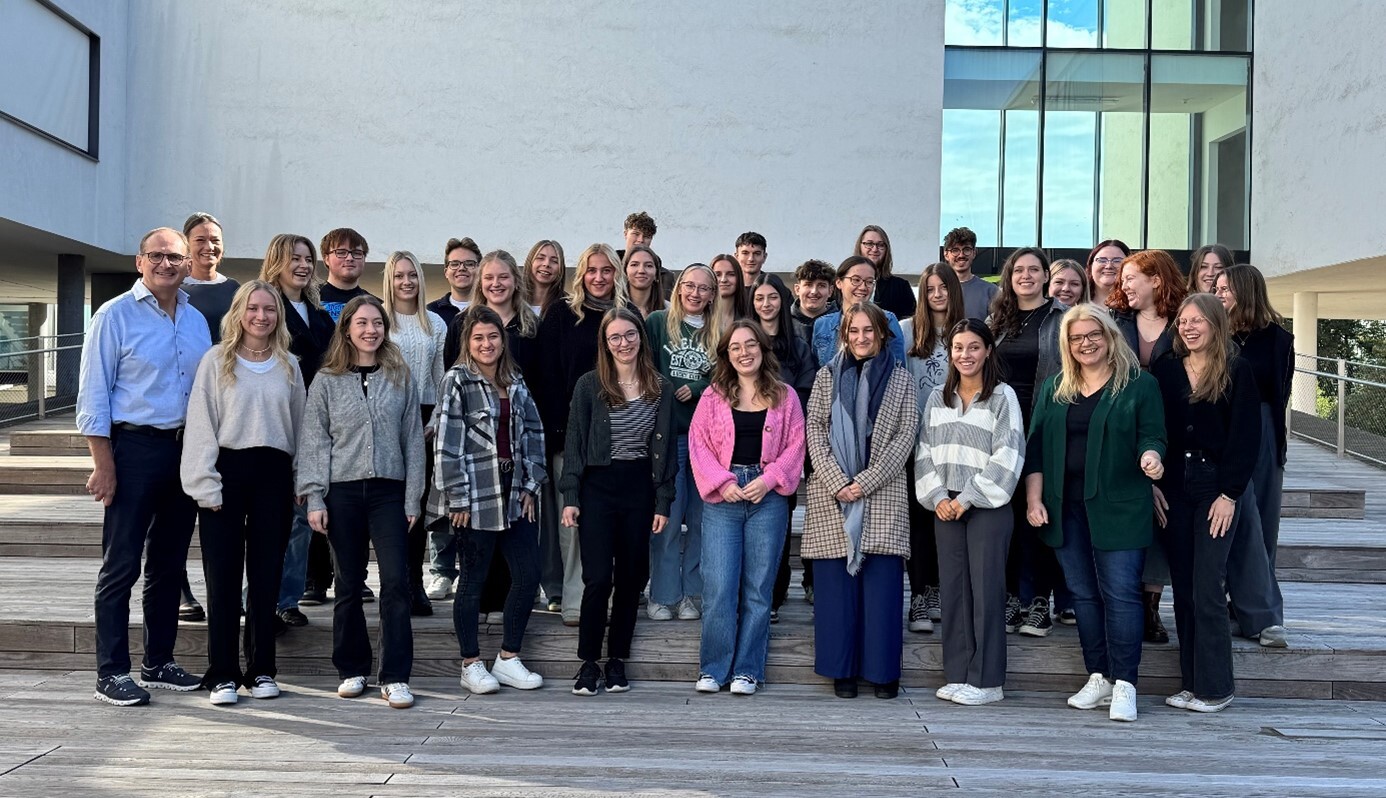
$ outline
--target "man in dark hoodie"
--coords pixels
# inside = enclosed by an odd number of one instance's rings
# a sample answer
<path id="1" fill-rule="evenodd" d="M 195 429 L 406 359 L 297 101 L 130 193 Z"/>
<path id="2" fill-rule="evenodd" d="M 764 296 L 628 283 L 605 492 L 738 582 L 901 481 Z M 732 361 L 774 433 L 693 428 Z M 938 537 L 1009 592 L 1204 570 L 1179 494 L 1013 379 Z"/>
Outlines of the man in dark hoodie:
<path id="1" fill-rule="evenodd" d="M 812 348 L 812 337 L 814 322 L 822 315 L 839 310 L 838 304 L 834 297 L 833 283 L 836 272 L 833 266 L 821 260 L 807 260 L 795 270 L 793 292 L 795 300 L 791 308 L 791 315 L 796 333 Z M 818 363 L 818 368 L 825 364 Z"/>

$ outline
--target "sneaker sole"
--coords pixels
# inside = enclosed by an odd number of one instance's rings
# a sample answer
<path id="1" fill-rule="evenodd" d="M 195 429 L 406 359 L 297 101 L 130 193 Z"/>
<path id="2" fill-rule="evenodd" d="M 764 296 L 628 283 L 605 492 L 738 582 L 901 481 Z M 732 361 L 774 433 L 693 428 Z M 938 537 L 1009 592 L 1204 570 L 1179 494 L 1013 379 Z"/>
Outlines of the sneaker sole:
<path id="1" fill-rule="evenodd" d="M 168 690 L 176 692 L 192 692 L 202 688 L 201 683 L 185 686 L 161 682 L 151 681 L 146 681 L 141 679 L 136 681 L 139 686 L 147 690 L 154 689 L 159 689 Z"/>
<path id="2" fill-rule="evenodd" d="M 932 622 L 923 623 L 925 622 L 910 621 L 908 628 L 910 632 L 921 633 L 930 633 L 934 631 L 934 628 Z"/>
<path id="3" fill-rule="evenodd" d="M 509 679 L 504 679 L 500 677 L 495 677 L 499 685 L 521 690 L 532 690 L 541 688 L 543 685 L 542 679 L 534 682 L 522 682 Z"/>
<path id="4" fill-rule="evenodd" d="M 250 694 L 252 698 L 264 700 L 277 698 L 281 695 L 281 691 L 277 689 L 272 692 L 266 691 L 257 691 L 253 688 Z"/>
<path id="5" fill-rule="evenodd" d="M 144 697 L 126 700 L 120 700 L 114 699 L 105 695 L 99 691 L 95 691 L 93 697 L 97 700 L 113 706 L 125 707 L 141 705 L 145 705 L 149 703 L 149 698 Z"/>
<path id="6" fill-rule="evenodd" d="M 1196 704 L 1191 702 L 1184 708 L 1190 711 L 1206 714 L 1210 714 L 1220 712 L 1232 704 L 1230 700 L 1225 702 L 1211 705 L 1207 704 Z"/>
<path id="7" fill-rule="evenodd" d="M 730 691 L 732 695 L 747 696 L 751 696 L 755 694 L 757 690 L 745 690 L 731 689 Z"/>
<path id="8" fill-rule="evenodd" d="M 1109 719 L 1118 722 L 1134 722 L 1138 719 L 1136 714 L 1132 714 L 1128 716 L 1112 714 L 1109 713 Z"/>
<path id="9" fill-rule="evenodd" d="M 712 694 L 720 692 L 720 686 L 714 687 L 699 686 L 695 684 L 695 691 L 701 693 Z"/>
<path id="10" fill-rule="evenodd" d="M 498 693 L 500 684 L 498 679 L 496 685 L 480 685 L 480 686 L 463 683 L 462 687 L 475 695 L 484 695 Z"/>
<path id="11" fill-rule="evenodd" d="M 337 695 L 341 698 L 345 698 L 349 699 L 353 698 L 357 698 L 363 695 L 365 691 L 365 686 L 359 691 L 346 691 L 338 690 Z"/>
<path id="12" fill-rule="evenodd" d="M 589 697 L 597 695 L 598 690 L 594 689 L 580 688 L 576 687 L 571 690 L 572 694 L 579 696 Z"/>
<path id="13" fill-rule="evenodd" d="M 388 706 L 393 709 L 406 709 L 412 707 L 414 703 L 413 699 L 407 702 L 399 702 L 386 699 Z"/>
<path id="14" fill-rule="evenodd" d="M 1080 703 L 1076 702 L 1071 698 L 1067 701 L 1067 705 L 1071 708 L 1082 710 L 1089 710 L 1101 707 L 1109 707 L 1113 701 L 1109 696 L 1100 699 L 1095 703 L 1085 705 Z"/>
<path id="15" fill-rule="evenodd" d="M 221 697 L 221 698 L 214 696 L 210 698 L 210 704 L 217 706 L 228 706 L 238 704 L 238 696 L 233 695 L 228 697 Z"/>
<path id="16" fill-rule="evenodd" d="M 1052 628 L 1043 629 L 1025 625 L 1022 625 L 1018 630 L 1019 634 L 1040 638 L 1048 636 L 1052 632 Z"/>
<path id="17" fill-rule="evenodd" d="M 631 687 L 629 685 L 617 686 L 609 686 L 609 685 L 604 688 L 607 693 L 622 693 L 630 691 Z"/>
<path id="18" fill-rule="evenodd" d="M 972 699 L 961 699 L 955 696 L 951 699 L 953 703 L 964 706 L 981 706 L 998 702 L 1004 699 L 1004 696 L 991 699 L 978 700 Z"/>

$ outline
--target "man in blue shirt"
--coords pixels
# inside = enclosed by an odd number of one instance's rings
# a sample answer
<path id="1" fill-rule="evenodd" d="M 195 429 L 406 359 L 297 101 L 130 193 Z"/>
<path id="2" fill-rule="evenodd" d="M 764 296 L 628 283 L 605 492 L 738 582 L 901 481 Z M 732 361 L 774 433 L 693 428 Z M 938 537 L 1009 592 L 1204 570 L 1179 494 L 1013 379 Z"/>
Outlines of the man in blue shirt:
<path id="1" fill-rule="evenodd" d="M 162 227 L 143 236 L 135 262 L 141 276 L 131 290 L 109 301 L 94 313 L 82 353 L 77 406 L 77 429 L 86 436 L 94 465 L 86 490 L 105 506 L 102 562 L 95 593 L 96 649 L 98 664 L 97 699 L 120 707 L 148 703 L 148 687 L 192 692 L 201 681 L 178 666 L 173 659 L 181 585 L 197 507 L 182 491 L 179 475 L 183 427 L 192 383 L 199 361 L 211 345 L 208 323 L 179 287 L 190 268 L 188 240 L 178 231 Z M 141 572 L 141 555 L 147 549 L 143 594 L 144 656 L 138 684 L 131 678 L 128 633 L 130 593 Z"/>

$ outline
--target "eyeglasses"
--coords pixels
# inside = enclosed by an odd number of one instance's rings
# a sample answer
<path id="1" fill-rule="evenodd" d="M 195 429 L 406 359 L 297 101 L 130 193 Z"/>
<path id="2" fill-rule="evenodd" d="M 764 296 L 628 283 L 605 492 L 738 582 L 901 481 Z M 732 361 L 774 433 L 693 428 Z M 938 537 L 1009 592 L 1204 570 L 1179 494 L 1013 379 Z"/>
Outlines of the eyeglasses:
<path id="1" fill-rule="evenodd" d="M 760 343 L 753 341 L 748 341 L 743 344 L 728 345 L 728 355 L 734 355 L 749 352 L 758 351 L 760 348 Z"/>
<path id="2" fill-rule="evenodd" d="M 865 278 L 853 275 L 846 278 L 847 282 L 854 288 L 860 288 L 864 286 L 869 289 L 874 287 L 878 281 L 874 278 Z"/>
<path id="3" fill-rule="evenodd" d="M 877 250 L 883 250 L 887 247 L 884 241 L 862 241 L 860 247 L 864 250 L 868 249 Z"/>
<path id="4" fill-rule="evenodd" d="M 450 260 L 445 263 L 445 269 L 450 271 L 463 270 L 473 270 L 479 265 L 479 261 L 474 259 L 469 259 L 465 260 Z"/>
<path id="5" fill-rule="evenodd" d="M 625 343 L 634 343 L 638 342 L 640 336 L 638 330 L 633 329 L 623 334 L 613 334 L 606 336 L 606 340 L 609 346 L 615 347 Z"/>
<path id="6" fill-rule="evenodd" d="M 1111 258 L 1103 257 L 1094 258 L 1093 263 L 1100 266 L 1114 265 L 1120 265 L 1125 258 L 1124 256 Z"/>
<path id="7" fill-rule="evenodd" d="M 1104 335 L 1103 331 L 1099 329 L 1085 334 L 1073 334 L 1068 336 L 1068 343 L 1071 345 L 1078 345 L 1084 343 L 1095 344 L 1104 339 Z"/>
<path id="8" fill-rule="evenodd" d="M 715 290 L 715 286 L 704 285 L 687 282 L 680 283 L 681 290 L 685 290 L 691 293 L 698 294 L 710 294 Z"/>
<path id="9" fill-rule="evenodd" d="M 964 255 L 976 253 L 976 247 L 954 247 L 950 247 L 945 250 L 945 254 L 956 255 Z"/>
<path id="10" fill-rule="evenodd" d="M 350 259 L 361 260 L 365 258 L 366 254 L 365 250 L 361 249 L 351 249 L 340 248 L 329 250 L 328 253 L 342 260 Z"/>
<path id="11" fill-rule="evenodd" d="M 1198 316 L 1185 319 L 1184 318 L 1178 319 L 1175 323 L 1177 328 L 1181 328 L 1199 326 L 1207 323 L 1208 320 L 1205 317 Z"/>
<path id="12" fill-rule="evenodd" d="M 144 257 L 151 263 L 155 265 L 160 265 L 166 261 L 171 266 L 176 267 L 181 266 L 188 256 L 176 253 L 152 252 L 140 253 Z"/>

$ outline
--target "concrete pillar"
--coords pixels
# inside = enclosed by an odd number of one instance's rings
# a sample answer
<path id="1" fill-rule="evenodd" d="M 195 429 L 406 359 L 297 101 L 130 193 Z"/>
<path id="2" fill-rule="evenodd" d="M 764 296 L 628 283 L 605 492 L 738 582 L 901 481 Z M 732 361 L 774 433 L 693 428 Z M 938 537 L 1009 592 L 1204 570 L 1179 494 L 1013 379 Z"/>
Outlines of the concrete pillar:
<path id="1" fill-rule="evenodd" d="M 48 343 L 46 339 L 33 337 L 39 335 L 47 318 L 47 305 L 42 303 L 28 303 L 27 337 L 31 339 L 23 343 L 22 350 L 34 350 L 46 348 Z M 26 380 L 28 401 L 37 401 L 47 387 L 45 374 L 46 358 L 43 353 L 27 356 L 27 373 Z"/>
<path id="2" fill-rule="evenodd" d="M 1297 367 L 1322 371 L 1327 371 L 1315 359 L 1317 355 L 1318 294 L 1314 292 L 1300 292 L 1293 295 L 1293 326 Z M 1291 398 L 1291 410 L 1312 415 L 1316 413 L 1317 391 L 1317 382 L 1315 377 L 1297 373 L 1294 377 Z"/>
<path id="3" fill-rule="evenodd" d="M 60 254 L 58 258 L 56 330 L 58 347 L 83 342 L 86 291 L 85 256 L 76 254 Z M 75 349 L 58 352 L 56 358 L 56 395 L 61 397 L 76 396 L 81 351 Z"/>

